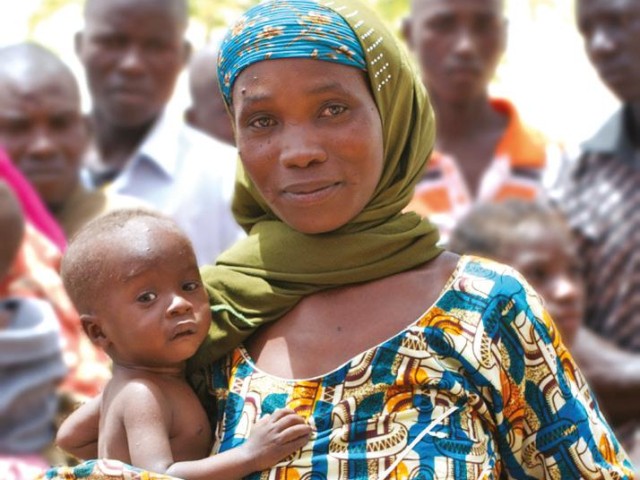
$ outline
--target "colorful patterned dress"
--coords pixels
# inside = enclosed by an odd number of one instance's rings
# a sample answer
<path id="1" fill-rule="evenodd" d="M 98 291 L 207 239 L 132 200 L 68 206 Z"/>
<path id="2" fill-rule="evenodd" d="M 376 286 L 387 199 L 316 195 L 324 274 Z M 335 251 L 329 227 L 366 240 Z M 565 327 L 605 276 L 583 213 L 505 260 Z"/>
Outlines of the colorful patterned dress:
<path id="1" fill-rule="evenodd" d="M 370 479 L 587 478 L 633 478 L 632 467 L 602 417 L 594 399 L 537 296 L 516 272 L 505 266 L 477 258 L 463 257 L 435 304 L 404 330 L 321 377 L 297 380 L 274 377 L 258 369 L 242 346 L 212 368 L 211 390 L 218 407 L 215 451 L 226 451 L 244 442 L 257 418 L 286 406 L 308 418 L 317 430 L 306 446 L 268 471 L 252 474 L 251 479 Z"/>

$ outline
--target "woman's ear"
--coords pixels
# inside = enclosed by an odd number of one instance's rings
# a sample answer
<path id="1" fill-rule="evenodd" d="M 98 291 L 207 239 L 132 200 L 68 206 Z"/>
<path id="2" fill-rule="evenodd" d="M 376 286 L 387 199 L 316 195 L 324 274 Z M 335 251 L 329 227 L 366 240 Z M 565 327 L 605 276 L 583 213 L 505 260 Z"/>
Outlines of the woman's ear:
<path id="1" fill-rule="evenodd" d="M 92 343 L 97 346 L 106 351 L 110 343 L 110 342 L 106 334 L 102 328 L 100 320 L 98 316 L 93 314 L 81 314 L 80 319 L 83 330 Z"/>

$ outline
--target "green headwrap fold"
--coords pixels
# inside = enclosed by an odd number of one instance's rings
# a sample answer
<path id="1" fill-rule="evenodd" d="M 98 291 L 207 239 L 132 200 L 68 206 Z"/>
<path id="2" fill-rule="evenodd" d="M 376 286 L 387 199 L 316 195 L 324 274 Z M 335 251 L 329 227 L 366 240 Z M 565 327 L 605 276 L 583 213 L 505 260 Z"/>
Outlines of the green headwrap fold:
<path id="1" fill-rule="evenodd" d="M 370 202 L 360 214 L 348 224 L 334 232 L 310 235 L 297 232 L 278 219 L 265 203 L 240 165 L 238 171 L 233 209 L 237 220 L 249 235 L 220 256 L 216 265 L 202 268 L 202 276 L 209 294 L 214 317 L 208 339 L 189 364 L 192 382 L 199 383 L 193 374 L 232 349 L 262 324 L 276 320 L 293 308 L 302 297 L 325 289 L 374 280 L 417 267 L 438 255 L 442 251 L 437 247 L 438 233 L 434 226 L 414 213 L 401 213 L 412 198 L 415 185 L 421 176 L 434 144 L 434 115 L 425 90 L 408 54 L 379 18 L 362 3 L 356 0 L 341 0 L 333 2 L 319 2 L 335 11 L 347 21 L 357 36 L 364 50 L 372 92 L 382 119 L 385 163 L 381 179 Z M 274 3 L 287 4 L 282 0 L 270 0 Z"/>

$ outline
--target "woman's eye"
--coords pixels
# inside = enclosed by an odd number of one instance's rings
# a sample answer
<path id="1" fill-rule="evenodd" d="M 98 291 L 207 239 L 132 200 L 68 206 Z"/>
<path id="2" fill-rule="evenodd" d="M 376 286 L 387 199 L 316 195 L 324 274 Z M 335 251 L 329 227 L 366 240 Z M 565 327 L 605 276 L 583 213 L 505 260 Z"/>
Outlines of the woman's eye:
<path id="1" fill-rule="evenodd" d="M 323 109 L 321 116 L 330 117 L 331 117 L 339 115 L 345 111 L 346 111 L 346 107 L 342 105 L 329 105 Z"/>
<path id="2" fill-rule="evenodd" d="M 197 290 L 198 289 L 200 285 L 199 282 L 188 282 L 183 285 L 183 290 L 188 292 Z"/>
<path id="3" fill-rule="evenodd" d="M 157 297 L 156 293 L 151 292 L 147 292 L 142 294 L 137 297 L 137 301 L 143 303 L 148 303 L 156 299 Z"/>
<path id="4" fill-rule="evenodd" d="M 275 121 L 272 118 L 268 117 L 261 117 L 254 119 L 248 124 L 252 127 L 259 128 L 266 128 L 275 125 Z"/>

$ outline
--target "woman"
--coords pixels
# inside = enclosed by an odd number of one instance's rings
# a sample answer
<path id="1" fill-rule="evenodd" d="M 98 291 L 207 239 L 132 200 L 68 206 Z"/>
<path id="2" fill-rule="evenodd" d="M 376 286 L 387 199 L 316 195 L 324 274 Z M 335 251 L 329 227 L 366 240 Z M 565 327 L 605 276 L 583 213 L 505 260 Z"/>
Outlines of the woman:
<path id="1" fill-rule="evenodd" d="M 572 362 L 565 372 L 560 358 L 567 352 L 547 331 L 548 319 L 537 296 L 515 271 L 496 263 L 442 252 L 437 246 L 437 230 L 414 214 L 403 213 L 434 143 L 434 120 L 425 91 L 406 54 L 378 18 L 356 0 L 340 0 L 326 5 L 307 0 L 271 0 L 249 10 L 230 31 L 221 48 L 219 63 L 220 84 L 232 117 L 242 166 L 236 183 L 235 214 L 250 235 L 220 257 L 217 266 L 203 269 L 215 318 L 209 341 L 193 360 L 190 375 L 214 418 L 217 440 L 213 451 L 224 451 L 244 441 L 256 419 L 285 404 L 308 418 L 317 432 L 303 449 L 267 471 L 255 473 L 251 478 L 457 478 L 632 477 L 631 466 L 590 397 L 588 388 Z M 212 365 L 212 361 L 230 349 L 231 353 Z"/>

